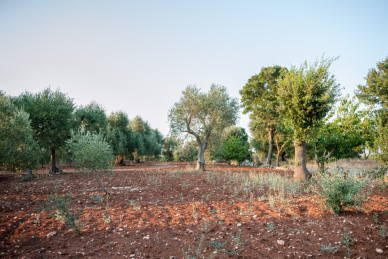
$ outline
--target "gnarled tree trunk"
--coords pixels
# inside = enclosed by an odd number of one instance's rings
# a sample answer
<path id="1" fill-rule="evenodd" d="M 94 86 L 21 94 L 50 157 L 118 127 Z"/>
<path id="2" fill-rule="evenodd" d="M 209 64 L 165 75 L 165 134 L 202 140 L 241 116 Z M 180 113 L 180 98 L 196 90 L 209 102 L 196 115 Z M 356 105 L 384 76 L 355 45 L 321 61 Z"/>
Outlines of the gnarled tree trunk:
<path id="1" fill-rule="evenodd" d="M 272 156 L 274 143 L 274 131 L 273 129 L 269 129 L 268 131 L 269 135 L 269 148 L 267 157 L 265 165 L 266 166 L 270 167 L 271 165 Z"/>
<path id="2" fill-rule="evenodd" d="M 200 143 L 199 142 L 198 153 L 198 158 L 196 168 L 196 170 L 203 171 L 205 171 L 205 165 L 204 154 L 206 147 L 204 144 Z"/>
<path id="3" fill-rule="evenodd" d="M 306 145 L 305 141 L 301 141 L 303 142 L 295 142 L 294 147 L 295 145 L 295 168 L 293 177 L 295 181 L 299 181 L 297 182 L 308 180 L 312 177 L 306 166 Z"/>

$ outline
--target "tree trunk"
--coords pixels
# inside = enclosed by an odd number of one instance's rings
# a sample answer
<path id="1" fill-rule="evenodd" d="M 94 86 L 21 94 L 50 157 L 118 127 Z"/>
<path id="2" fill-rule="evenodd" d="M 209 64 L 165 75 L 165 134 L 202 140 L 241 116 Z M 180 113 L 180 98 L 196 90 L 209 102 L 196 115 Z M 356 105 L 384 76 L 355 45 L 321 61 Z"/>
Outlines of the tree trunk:
<path id="1" fill-rule="evenodd" d="M 52 149 L 51 150 L 51 168 L 49 172 L 52 173 L 59 173 L 60 171 L 56 166 L 56 156 L 55 152 L 56 153 L 54 148 Z"/>
<path id="2" fill-rule="evenodd" d="M 106 189 L 103 183 L 102 182 L 102 181 L 99 174 L 97 170 L 95 170 L 96 175 L 100 185 L 101 185 L 102 188 L 106 195 L 109 195 L 109 193 Z"/>
<path id="3" fill-rule="evenodd" d="M 198 159 L 196 167 L 196 170 L 203 171 L 205 171 L 205 166 L 204 153 L 205 149 L 202 144 L 199 144 L 198 151 Z"/>
<path id="4" fill-rule="evenodd" d="M 125 161 L 124 163 L 125 155 L 120 155 L 119 158 L 118 165 L 123 166 L 125 166 Z"/>
<path id="5" fill-rule="evenodd" d="M 279 152 L 278 151 L 276 158 L 276 167 L 279 167 L 280 165 L 280 161 L 281 157 Z"/>
<path id="6" fill-rule="evenodd" d="M 268 131 L 269 135 L 269 148 L 267 157 L 265 165 L 266 166 L 270 167 L 271 165 L 272 154 L 273 150 L 274 142 L 274 131 L 273 129 L 269 129 Z"/>
<path id="7" fill-rule="evenodd" d="M 294 144 L 295 148 L 295 164 L 294 177 L 293 175 L 294 180 L 298 182 L 308 180 L 311 178 L 311 175 L 307 169 L 306 164 L 306 145 L 305 141 L 301 141 L 303 142 L 296 143 Z"/>

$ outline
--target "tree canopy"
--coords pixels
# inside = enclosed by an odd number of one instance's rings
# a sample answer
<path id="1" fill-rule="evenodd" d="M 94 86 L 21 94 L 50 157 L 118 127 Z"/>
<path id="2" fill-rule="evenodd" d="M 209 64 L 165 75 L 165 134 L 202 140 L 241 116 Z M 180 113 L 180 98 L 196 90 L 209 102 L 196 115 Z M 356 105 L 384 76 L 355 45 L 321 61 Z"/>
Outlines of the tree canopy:
<path id="1" fill-rule="evenodd" d="M 244 108 L 243 113 L 251 112 L 251 119 L 263 125 L 268 134 L 269 148 L 266 163 L 267 167 L 271 165 L 271 161 L 274 142 L 274 137 L 277 132 L 277 127 L 283 123 L 279 118 L 280 115 L 279 110 L 280 110 L 278 98 L 278 81 L 282 74 L 284 74 L 287 70 L 286 68 L 279 66 L 274 66 L 272 67 L 263 67 L 259 74 L 252 76 L 240 92 L 242 105 Z"/>
<path id="2" fill-rule="evenodd" d="M 213 84 L 207 93 L 200 92 L 200 90 L 194 86 L 188 86 L 182 93 L 180 100 L 174 104 L 173 108 L 169 112 L 169 119 L 171 131 L 174 134 L 186 133 L 192 135 L 198 143 L 198 153 L 197 170 L 204 170 L 205 161 L 203 156 L 213 132 L 217 131 L 221 131 L 226 127 L 235 124 L 238 114 L 238 103 L 236 99 L 229 96 L 225 87 Z"/>
<path id="3" fill-rule="evenodd" d="M 9 170 L 15 172 L 19 172 L 27 169 L 32 170 L 37 167 L 39 160 L 39 147 L 37 142 L 33 138 L 33 131 L 30 125 L 29 114 L 18 108 L 12 104 L 10 98 L 0 94 L 0 167 L 4 170 Z"/>
<path id="4" fill-rule="evenodd" d="M 50 171 L 54 173 L 60 171 L 56 166 L 55 150 L 64 146 L 65 142 L 70 136 L 70 132 L 73 126 L 73 119 L 72 115 L 74 108 L 73 100 L 63 93 L 58 90 L 53 92 L 50 88 L 48 88 L 41 92 L 36 94 L 26 92 L 14 99 L 15 104 L 20 107 L 25 111 L 29 113 L 31 121 L 31 126 L 33 130 L 34 139 L 38 142 L 41 147 L 51 150 L 51 169 Z"/>
<path id="5" fill-rule="evenodd" d="M 293 129 L 294 133 L 293 135 L 295 150 L 295 170 L 294 179 L 300 181 L 310 178 L 311 176 L 306 167 L 306 148 L 305 143 L 332 107 L 336 100 L 339 93 L 339 86 L 336 82 L 335 77 L 329 73 L 328 69 L 335 60 L 335 58 L 326 59 L 316 60 L 313 64 L 304 63 L 299 68 L 293 67 L 287 72 L 283 76 L 279 81 L 278 99 L 281 109 L 281 113 L 289 127 Z"/>

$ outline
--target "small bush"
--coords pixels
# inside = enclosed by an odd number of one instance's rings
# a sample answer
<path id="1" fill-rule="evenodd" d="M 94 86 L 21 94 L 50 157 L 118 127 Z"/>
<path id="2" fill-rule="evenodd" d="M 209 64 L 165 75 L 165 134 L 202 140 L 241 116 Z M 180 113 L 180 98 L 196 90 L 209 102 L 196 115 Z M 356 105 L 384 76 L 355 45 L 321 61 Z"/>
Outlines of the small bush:
<path id="1" fill-rule="evenodd" d="M 52 195 L 48 195 L 49 201 L 41 205 L 41 210 L 45 210 L 51 212 L 51 216 L 55 218 L 60 219 L 71 229 L 72 229 L 74 233 L 80 235 L 82 231 L 82 228 L 78 221 L 78 216 L 79 218 L 80 213 L 73 213 L 71 209 L 73 203 L 69 194 L 62 195 L 58 195 L 58 187 L 59 183 L 57 183 L 55 189 L 55 193 Z"/>
<path id="2" fill-rule="evenodd" d="M 323 173 L 318 176 L 317 183 L 320 188 L 318 192 L 319 195 L 326 200 L 326 204 L 334 213 L 338 214 L 344 212 L 345 209 L 352 207 L 361 207 L 363 204 L 367 194 L 366 192 L 366 188 L 371 179 L 367 178 L 360 178 L 353 174 L 349 174 L 342 172 L 338 170 L 334 170 L 329 173 Z"/>

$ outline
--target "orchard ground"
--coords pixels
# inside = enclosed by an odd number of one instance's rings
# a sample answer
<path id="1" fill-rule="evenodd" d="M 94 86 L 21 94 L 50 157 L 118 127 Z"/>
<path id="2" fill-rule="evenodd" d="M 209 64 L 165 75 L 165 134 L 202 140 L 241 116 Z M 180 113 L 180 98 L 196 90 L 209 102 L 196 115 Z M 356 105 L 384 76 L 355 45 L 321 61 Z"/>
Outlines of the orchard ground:
<path id="1" fill-rule="evenodd" d="M 112 175 L 103 175 L 102 180 L 111 194 L 106 198 L 94 175 L 74 172 L 74 168 L 68 167 L 60 175 L 48 175 L 46 169 L 35 172 L 39 179 L 19 183 L 18 177 L 8 172 L 0 172 L 0 257 L 5 258 L 162 258 L 342 258 L 350 256 L 356 258 L 388 258 L 388 193 L 382 181 L 372 181 L 372 192 L 361 210 L 352 209 L 336 216 L 324 206 L 324 201 L 316 194 L 314 184 L 297 184 L 292 181 L 292 171 L 269 169 L 234 167 L 223 164 L 207 164 L 207 172 L 195 172 L 193 163 L 146 162 L 136 165 L 114 168 Z M 48 201 L 48 196 L 53 194 L 58 183 L 58 195 L 69 194 L 73 202 L 73 214 L 80 213 L 78 220 L 83 232 L 79 235 L 74 234 L 59 216 L 50 216 L 49 212 L 39 210 L 42 204 Z"/>

